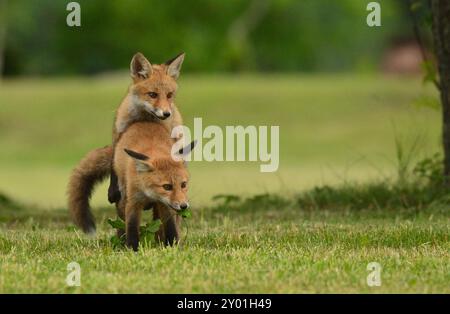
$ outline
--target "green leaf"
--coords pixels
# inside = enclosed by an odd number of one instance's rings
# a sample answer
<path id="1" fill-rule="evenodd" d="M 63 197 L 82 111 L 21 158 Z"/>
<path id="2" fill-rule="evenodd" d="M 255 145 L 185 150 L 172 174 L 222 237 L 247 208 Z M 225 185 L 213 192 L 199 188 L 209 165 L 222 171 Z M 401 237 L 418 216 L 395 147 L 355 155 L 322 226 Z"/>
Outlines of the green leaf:
<path id="1" fill-rule="evenodd" d="M 192 212 L 188 209 L 183 209 L 185 210 L 178 211 L 177 214 L 184 218 L 190 218 L 192 216 Z"/>
<path id="2" fill-rule="evenodd" d="M 122 247 L 124 243 L 123 242 L 117 235 L 115 235 L 110 238 L 110 242 L 113 248 L 117 248 Z"/>
<path id="3" fill-rule="evenodd" d="M 139 227 L 141 243 L 146 244 L 150 244 L 154 242 L 155 234 L 159 229 L 162 223 L 160 219 L 156 219 L 144 225 Z M 125 240 L 126 236 L 125 234 L 119 238 L 116 234 L 110 238 L 111 245 L 115 248 L 123 247 L 125 244 Z M 109 225 L 116 229 L 120 229 L 125 230 L 125 222 L 119 218 L 115 219 L 116 220 L 108 219 L 107 221 Z"/>
<path id="4" fill-rule="evenodd" d="M 432 62 L 429 60 L 422 62 L 422 69 L 424 73 L 423 82 L 423 83 L 432 82 L 436 82 L 437 80 L 437 72 L 436 67 L 433 62 Z"/>
<path id="5" fill-rule="evenodd" d="M 124 230 L 125 229 L 125 225 L 124 221 L 119 218 L 118 218 L 115 220 L 113 220 L 109 218 L 108 221 L 107 221 L 110 226 L 116 229 L 120 229 Z"/>
<path id="6" fill-rule="evenodd" d="M 140 233 L 141 237 L 144 237 L 148 235 L 152 236 L 159 230 L 160 226 L 162 223 L 160 219 L 158 219 L 150 222 L 145 225 L 140 227 Z"/>
<path id="7" fill-rule="evenodd" d="M 162 223 L 160 219 L 156 219 L 149 223 L 147 223 L 146 228 L 147 232 L 154 233 L 156 233 L 159 229 Z"/>

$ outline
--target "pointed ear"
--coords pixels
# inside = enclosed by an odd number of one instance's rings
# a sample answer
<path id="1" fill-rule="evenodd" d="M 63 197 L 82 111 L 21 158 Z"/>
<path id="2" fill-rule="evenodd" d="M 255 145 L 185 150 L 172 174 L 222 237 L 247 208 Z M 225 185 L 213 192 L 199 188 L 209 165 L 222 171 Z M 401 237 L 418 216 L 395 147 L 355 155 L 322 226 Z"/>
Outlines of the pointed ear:
<path id="1" fill-rule="evenodd" d="M 172 77 L 176 80 L 179 77 L 182 64 L 184 60 L 185 53 L 182 53 L 180 54 L 174 58 L 166 62 L 165 64 L 167 67 L 167 74 Z"/>
<path id="2" fill-rule="evenodd" d="M 149 78 L 152 72 L 152 67 L 150 63 L 145 57 L 142 53 L 138 52 L 133 57 L 131 61 L 130 68 L 130 74 L 133 79 L 135 82 Z"/>
<path id="3" fill-rule="evenodd" d="M 128 155 L 134 159 L 136 167 L 137 172 L 145 172 L 152 171 L 154 168 L 148 163 L 149 157 L 145 155 L 131 150 L 125 149 L 124 150 Z"/>
<path id="4" fill-rule="evenodd" d="M 178 154 L 183 157 L 186 156 L 194 149 L 198 142 L 196 139 L 189 144 L 182 148 L 178 151 Z"/>

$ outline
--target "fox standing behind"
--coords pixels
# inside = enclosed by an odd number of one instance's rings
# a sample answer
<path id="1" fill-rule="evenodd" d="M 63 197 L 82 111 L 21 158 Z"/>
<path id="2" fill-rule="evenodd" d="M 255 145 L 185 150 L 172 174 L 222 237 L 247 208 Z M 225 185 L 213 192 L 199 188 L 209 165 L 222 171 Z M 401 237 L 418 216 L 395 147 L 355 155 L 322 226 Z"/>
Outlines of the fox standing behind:
<path id="1" fill-rule="evenodd" d="M 182 63 L 184 59 L 184 53 L 183 53 L 161 65 L 151 65 L 149 61 L 140 53 L 136 53 L 133 57 L 130 66 L 130 73 L 133 81 L 127 94 L 117 109 L 113 129 L 113 147 L 120 136 L 133 122 L 146 121 L 161 122 L 170 132 L 174 127 L 182 124 L 182 118 L 174 102 L 175 97 L 178 86 L 176 81 L 179 76 Z"/>
<path id="2" fill-rule="evenodd" d="M 83 158 L 74 170 L 70 178 L 68 188 L 68 206 L 77 225 L 81 227 L 83 231 L 88 233 L 95 232 L 95 224 L 89 206 L 89 200 L 95 185 L 111 174 L 111 183 L 108 195 L 110 202 L 119 202 L 121 198 L 116 175 L 112 169 L 115 148 L 123 133 L 134 123 L 145 121 L 160 125 L 162 127 L 152 130 L 158 132 L 167 132 L 169 138 L 172 128 L 182 124 L 181 116 L 173 101 L 177 88 L 176 78 L 178 78 L 181 66 L 184 59 L 184 53 L 161 65 L 152 65 L 141 53 L 137 53 L 131 61 L 130 70 L 133 81 L 126 96 L 117 110 L 113 130 L 113 145 L 91 151 Z"/>

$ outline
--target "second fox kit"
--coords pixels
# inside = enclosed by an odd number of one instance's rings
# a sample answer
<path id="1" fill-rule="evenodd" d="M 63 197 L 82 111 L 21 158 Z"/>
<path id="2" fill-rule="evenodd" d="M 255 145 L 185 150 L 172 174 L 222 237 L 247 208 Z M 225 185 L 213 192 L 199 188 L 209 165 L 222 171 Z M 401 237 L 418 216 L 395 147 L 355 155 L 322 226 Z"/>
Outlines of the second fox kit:
<path id="1" fill-rule="evenodd" d="M 154 206 L 154 217 L 162 220 L 163 224 L 158 235 L 160 239 L 169 244 L 179 240 L 180 217 L 172 212 L 172 210 L 178 211 L 188 208 L 187 187 L 189 175 L 182 157 L 190 152 L 195 142 L 177 152 L 179 159 L 175 161 L 171 153 L 173 142 L 168 131 L 162 130 L 163 126 L 154 123 L 144 122 L 132 124 L 118 141 L 114 155 L 114 170 L 117 174 L 120 188 L 122 195 L 121 200 L 116 204 L 119 216 L 125 220 L 127 245 L 137 251 L 139 239 L 139 230 L 142 211 L 151 203 L 156 202 Z"/>
<path id="2" fill-rule="evenodd" d="M 160 123 L 170 132 L 173 128 L 182 124 L 182 118 L 174 102 L 177 89 L 177 81 L 184 58 L 184 53 L 183 53 L 163 64 L 157 65 L 153 65 L 140 53 L 136 53 L 132 59 L 130 66 L 130 73 L 133 81 L 127 94 L 117 110 L 114 123 L 113 130 L 112 151 L 123 133 L 131 124 L 141 121 L 148 121 Z M 108 192 L 108 199 L 111 203 L 118 202 L 121 197 L 117 184 L 117 178 L 114 169 L 111 173 L 111 180 Z M 175 137 L 179 138 L 183 135 L 178 133 Z"/>

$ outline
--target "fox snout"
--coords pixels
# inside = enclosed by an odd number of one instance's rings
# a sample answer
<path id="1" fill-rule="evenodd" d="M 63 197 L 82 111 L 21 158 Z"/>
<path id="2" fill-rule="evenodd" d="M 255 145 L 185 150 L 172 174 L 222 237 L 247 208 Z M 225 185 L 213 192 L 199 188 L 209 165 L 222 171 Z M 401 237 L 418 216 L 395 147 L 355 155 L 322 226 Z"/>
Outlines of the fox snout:
<path id="1" fill-rule="evenodd" d="M 146 107 L 147 111 L 151 111 L 149 112 L 151 113 L 159 119 L 164 120 L 168 118 L 172 115 L 172 112 L 169 110 L 168 109 L 164 110 L 160 108 L 154 108 L 153 106 L 149 105 L 147 106 Z"/>
<path id="2" fill-rule="evenodd" d="M 155 114 L 159 119 L 164 120 L 170 117 L 172 113 L 171 112 L 170 110 L 165 110 L 165 111 L 161 109 L 157 109 L 155 112 Z"/>
<path id="3" fill-rule="evenodd" d="M 175 202 L 171 204 L 171 207 L 176 210 L 178 211 L 180 210 L 184 210 L 188 208 L 189 208 L 189 204 L 188 202 L 184 202 L 178 203 L 179 202 Z"/>

